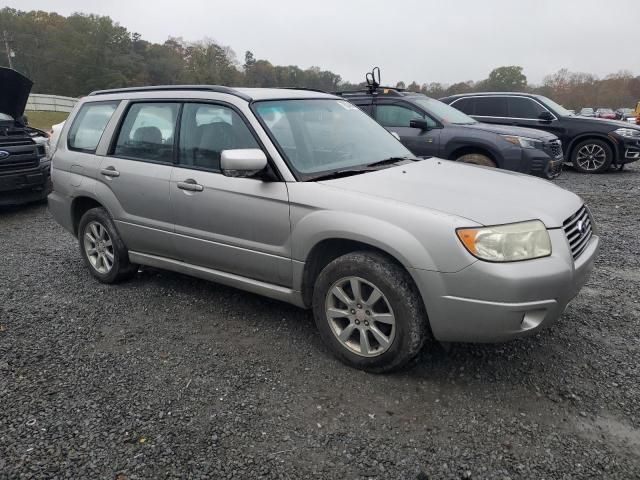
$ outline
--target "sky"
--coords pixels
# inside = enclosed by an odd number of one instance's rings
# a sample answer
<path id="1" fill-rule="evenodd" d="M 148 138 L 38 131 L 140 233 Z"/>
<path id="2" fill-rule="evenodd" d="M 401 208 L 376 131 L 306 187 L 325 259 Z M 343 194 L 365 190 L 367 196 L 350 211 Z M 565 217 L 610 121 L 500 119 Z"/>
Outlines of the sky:
<path id="1" fill-rule="evenodd" d="M 363 81 L 365 73 L 375 66 L 381 67 L 383 84 L 394 84 L 398 81 L 423 83 L 440 82 L 445 84 L 486 78 L 493 68 L 505 65 L 521 65 L 530 83 L 541 83 L 544 77 L 562 68 L 604 76 L 624 69 L 640 76 L 640 0 L 406 0 L 402 2 L 370 0 L 325 0 L 321 2 L 298 0 L 225 0 L 56 0 L 1 0 L 0 5 L 18 9 L 54 11 L 65 16 L 75 12 L 91 13 L 109 16 L 130 31 L 139 32 L 145 40 L 162 43 L 170 36 L 192 41 L 208 38 L 234 49 L 241 64 L 246 50 L 251 50 L 255 57 L 279 65 L 318 66 L 338 74 L 344 79 L 353 82 Z"/>

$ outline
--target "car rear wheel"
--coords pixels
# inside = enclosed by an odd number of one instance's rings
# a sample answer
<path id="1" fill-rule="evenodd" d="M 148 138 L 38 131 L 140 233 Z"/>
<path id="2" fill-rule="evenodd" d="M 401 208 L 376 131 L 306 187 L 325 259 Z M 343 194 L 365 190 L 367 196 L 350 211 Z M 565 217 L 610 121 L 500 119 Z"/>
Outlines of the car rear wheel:
<path id="1" fill-rule="evenodd" d="M 613 152 L 610 146 L 605 141 L 594 139 L 590 139 L 579 143 L 574 149 L 572 153 L 572 163 L 575 169 L 583 173 L 601 173 L 608 170 L 613 160 Z"/>
<path id="2" fill-rule="evenodd" d="M 427 316 L 418 291 L 408 273 L 398 265 L 382 254 L 362 251 L 347 254 L 338 258 L 325 267 L 316 280 L 313 298 L 313 308 L 316 324 L 324 342 L 341 361 L 353 367 L 376 373 L 386 372 L 399 369 L 408 365 L 416 358 L 429 334 Z"/>
<path id="3" fill-rule="evenodd" d="M 497 166 L 495 162 L 492 159 L 485 155 L 477 153 L 472 153 L 470 154 L 466 154 L 458 157 L 456 161 L 460 162 L 467 163 L 489 167 L 496 168 Z"/>
<path id="4" fill-rule="evenodd" d="M 81 254 L 92 275 L 102 283 L 116 283 L 131 277 L 137 272 L 137 265 L 129 263 L 128 252 L 116 229 L 111 217 L 104 208 L 94 208 L 87 211 L 81 218 L 78 229 L 78 235 Z"/>

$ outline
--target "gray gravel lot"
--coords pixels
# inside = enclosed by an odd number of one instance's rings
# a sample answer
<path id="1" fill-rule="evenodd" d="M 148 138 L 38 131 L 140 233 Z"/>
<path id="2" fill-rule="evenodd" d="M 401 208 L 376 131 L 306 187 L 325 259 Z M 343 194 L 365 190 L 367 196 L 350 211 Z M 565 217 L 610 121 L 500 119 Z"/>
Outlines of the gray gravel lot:
<path id="1" fill-rule="evenodd" d="M 0 211 L 0 478 L 249 478 L 422 479 L 477 478 L 514 479 L 640 478 L 640 165 L 603 175 L 585 176 L 567 170 L 557 182 L 581 195 L 593 209 L 604 244 L 593 277 L 555 326 L 533 337 L 501 345 L 453 345 L 449 351 L 431 347 L 412 371 L 382 377 L 349 369 L 333 359 L 318 338 L 310 313 L 244 292 L 173 273 L 146 268 L 133 280 L 114 287 L 96 283 L 82 264 L 75 240 L 52 220 L 44 204 Z"/>

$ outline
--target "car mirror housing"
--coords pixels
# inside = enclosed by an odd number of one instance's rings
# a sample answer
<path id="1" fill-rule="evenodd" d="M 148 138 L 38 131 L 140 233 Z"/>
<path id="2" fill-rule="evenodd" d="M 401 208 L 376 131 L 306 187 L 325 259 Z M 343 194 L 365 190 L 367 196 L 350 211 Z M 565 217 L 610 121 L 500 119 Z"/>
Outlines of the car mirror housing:
<path id="1" fill-rule="evenodd" d="M 267 167 L 267 158 L 264 152 L 259 149 L 232 149 L 221 151 L 221 170 L 224 175 L 230 177 L 242 177 L 244 178 L 253 176 L 262 171 Z"/>
<path id="2" fill-rule="evenodd" d="M 554 120 L 554 116 L 548 111 L 544 111 L 540 113 L 538 118 L 542 121 L 550 121 Z"/>
<path id="3" fill-rule="evenodd" d="M 423 130 L 429 130 L 432 128 L 428 121 L 420 119 L 412 119 L 414 120 L 410 120 L 410 127 L 413 128 L 417 128 Z"/>

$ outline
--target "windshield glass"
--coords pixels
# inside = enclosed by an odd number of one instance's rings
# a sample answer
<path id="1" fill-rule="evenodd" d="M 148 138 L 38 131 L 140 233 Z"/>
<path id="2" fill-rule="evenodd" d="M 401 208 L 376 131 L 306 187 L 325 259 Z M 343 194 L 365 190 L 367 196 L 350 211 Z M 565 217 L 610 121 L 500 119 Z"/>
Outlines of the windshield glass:
<path id="1" fill-rule="evenodd" d="M 414 98 L 411 100 L 426 110 L 426 112 L 435 117 L 444 124 L 466 125 L 478 123 L 474 119 L 462 112 L 444 103 L 434 99 L 426 97 L 422 98 Z"/>
<path id="2" fill-rule="evenodd" d="M 553 110 L 560 116 L 573 116 L 575 115 L 561 105 L 546 97 L 542 96 L 537 96 L 538 100 L 542 101 L 548 107 Z M 593 110 L 588 108 L 583 108 L 582 112 L 587 114 L 587 110 Z"/>
<path id="3" fill-rule="evenodd" d="M 263 101 L 255 103 L 255 110 L 286 157 L 290 166 L 306 180 L 323 173 L 360 167 L 392 157 L 414 157 L 411 153 L 386 130 L 355 106 L 346 101 L 329 99 L 289 100 Z"/>

